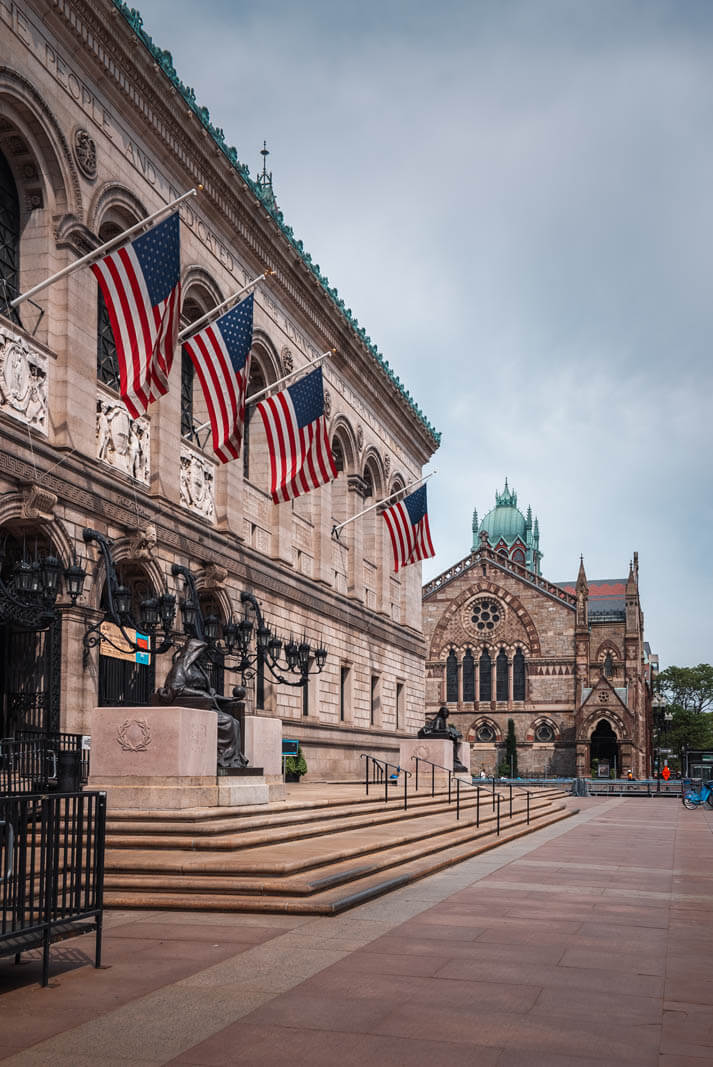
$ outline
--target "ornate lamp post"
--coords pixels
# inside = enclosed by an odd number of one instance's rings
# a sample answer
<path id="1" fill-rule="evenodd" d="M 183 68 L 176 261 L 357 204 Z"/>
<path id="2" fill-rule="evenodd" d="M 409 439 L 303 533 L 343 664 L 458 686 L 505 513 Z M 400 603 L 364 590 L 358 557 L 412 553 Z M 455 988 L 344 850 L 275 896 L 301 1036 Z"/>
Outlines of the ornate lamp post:
<path id="1" fill-rule="evenodd" d="M 218 640 L 219 622 L 215 615 L 203 616 L 194 577 L 188 567 L 174 563 L 171 574 L 184 578 L 187 593 L 180 602 L 184 631 L 188 635 L 194 635 L 208 643 L 208 655 L 213 650 L 224 656 L 236 656 L 239 660 L 235 666 L 226 668 L 240 674 L 243 684 L 257 675 L 266 667 L 277 683 L 304 688 L 310 675 L 322 672 L 328 653 L 321 645 L 314 650 L 304 637 L 298 644 L 292 636 L 287 642 L 271 631 L 264 619 L 257 598 L 250 592 L 241 592 L 241 602 L 244 606 L 244 613 L 239 622 L 235 622 L 232 617 L 224 624 L 222 642 Z"/>
<path id="2" fill-rule="evenodd" d="M 141 618 L 137 621 L 131 615 L 131 594 L 129 589 L 120 583 L 111 551 L 111 544 L 105 536 L 96 530 L 85 528 L 82 535 L 86 544 L 94 542 L 98 545 L 105 564 L 108 607 L 102 620 L 90 626 L 84 634 L 83 667 L 87 666 L 91 649 L 105 641 L 120 651 L 126 651 L 127 646 L 135 651 L 147 651 L 144 645 L 130 637 L 127 628 L 149 635 L 152 644 L 151 653 L 160 654 L 168 650 L 174 643 L 171 635 L 175 614 L 175 597 L 166 592 L 157 597 L 147 598 L 140 603 Z M 101 633 L 101 624 L 106 621 L 113 623 L 119 630 L 125 643 L 124 647 L 119 646 L 107 635 Z M 161 643 L 153 648 L 156 638 L 156 631 L 160 625 L 162 632 Z"/>
<path id="3" fill-rule="evenodd" d="M 22 558 L 16 562 L 8 580 L 4 581 L 0 574 L 0 621 L 13 621 L 29 626 L 44 622 L 54 614 L 56 600 L 60 590 L 60 578 L 64 577 L 65 587 L 73 605 L 81 594 L 85 578 L 85 570 L 76 562 L 63 570 L 60 560 L 51 554 L 30 562 L 24 550 Z M 0 565 L 5 553 L 5 541 L 0 548 Z"/>

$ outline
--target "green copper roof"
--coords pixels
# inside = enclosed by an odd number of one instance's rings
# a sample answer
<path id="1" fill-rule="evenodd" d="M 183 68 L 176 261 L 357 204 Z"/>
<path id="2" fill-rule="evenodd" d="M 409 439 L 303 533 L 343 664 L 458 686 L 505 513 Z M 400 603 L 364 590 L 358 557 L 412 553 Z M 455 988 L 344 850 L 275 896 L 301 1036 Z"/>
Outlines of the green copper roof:
<path id="1" fill-rule="evenodd" d="M 518 537 L 526 544 L 527 523 L 525 518 L 517 507 L 517 495 L 515 491 L 509 489 L 508 482 L 506 477 L 503 493 L 496 492 L 496 507 L 487 513 L 480 524 L 480 530 L 487 531 L 490 544 L 494 546 L 501 538 L 510 546 Z"/>
<path id="2" fill-rule="evenodd" d="M 239 161 L 236 147 L 226 145 L 224 130 L 211 124 L 209 109 L 198 106 L 194 90 L 183 83 L 176 72 L 170 52 L 159 48 L 143 28 L 143 20 L 138 10 L 131 8 L 122 0 L 112 0 L 113 4 L 148 50 L 155 61 L 199 119 L 216 144 L 230 162 L 249 188 L 266 209 L 341 313 L 357 337 L 363 342 L 386 375 L 400 392 L 431 436 L 436 444 L 440 444 L 441 435 L 431 424 L 415 401 L 351 311 L 345 304 L 335 287 L 330 287 L 328 278 L 322 274 L 318 264 L 313 263 L 311 255 L 304 249 L 303 242 L 295 237 L 292 228 L 285 223 L 284 218 L 274 199 L 270 182 L 267 196 L 265 186 L 252 179 L 247 165 Z"/>

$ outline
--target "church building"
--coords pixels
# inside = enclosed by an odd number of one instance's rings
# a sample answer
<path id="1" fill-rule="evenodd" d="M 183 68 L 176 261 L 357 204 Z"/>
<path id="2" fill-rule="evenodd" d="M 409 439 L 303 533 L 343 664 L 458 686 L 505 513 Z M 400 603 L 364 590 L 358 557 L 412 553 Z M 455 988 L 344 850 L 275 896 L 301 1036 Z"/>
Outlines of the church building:
<path id="1" fill-rule="evenodd" d="M 651 774 L 651 698 L 654 663 L 643 633 L 644 623 L 639 594 L 638 553 L 634 553 L 626 578 L 588 580 L 582 559 L 576 580 L 554 583 L 542 577 L 539 523 L 529 506 L 524 516 L 506 479 L 503 493 L 496 493 L 496 505 L 479 523 L 476 510 L 473 519 L 473 544 L 470 554 L 426 584 L 423 590 L 424 632 L 427 643 L 426 715 L 432 715 L 445 702 L 452 722 L 472 744 L 471 772 L 494 774 L 504 759 L 508 720 L 514 720 L 519 774 L 586 775 L 633 774 L 638 778 Z"/>

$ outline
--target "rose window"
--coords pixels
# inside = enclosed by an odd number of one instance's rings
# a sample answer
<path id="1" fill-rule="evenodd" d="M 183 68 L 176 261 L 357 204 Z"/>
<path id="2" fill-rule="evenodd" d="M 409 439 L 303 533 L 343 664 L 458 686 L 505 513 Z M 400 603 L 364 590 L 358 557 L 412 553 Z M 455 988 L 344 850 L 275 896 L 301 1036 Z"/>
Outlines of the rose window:
<path id="1" fill-rule="evenodd" d="M 471 620 L 476 629 L 479 633 L 486 634 L 494 630 L 501 621 L 503 617 L 503 610 L 500 604 L 496 600 L 489 598 L 483 598 L 476 601 L 471 606 Z"/>
<path id="2" fill-rule="evenodd" d="M 489 743 L 495 741 L 495 731 L 493 726 L 488 723 L 482 723 L 478 728 L 476 734 L 477 741 L 483 743 Z"/>
<path id="3" fill-rule="evenodd" d="M 535 740 L 538 742 L 552 742 L 554 739 L 554 730 L 551 724 L 545 722 L 538 725 L 535 730 Z"/>

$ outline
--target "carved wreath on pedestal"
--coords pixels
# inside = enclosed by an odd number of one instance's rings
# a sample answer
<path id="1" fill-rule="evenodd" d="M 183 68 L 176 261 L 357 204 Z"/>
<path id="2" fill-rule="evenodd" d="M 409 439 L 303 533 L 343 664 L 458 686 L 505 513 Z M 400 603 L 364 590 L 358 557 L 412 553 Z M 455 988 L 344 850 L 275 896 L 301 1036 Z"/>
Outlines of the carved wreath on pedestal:
<path id="1" fill-rule="evenodd" d="M 145 720 L 130 720 L 126 719 L 117 730 L 117 742 L 124 751 L 136 752 L 146 750 L 152 741 L 150 726 Z"/>

